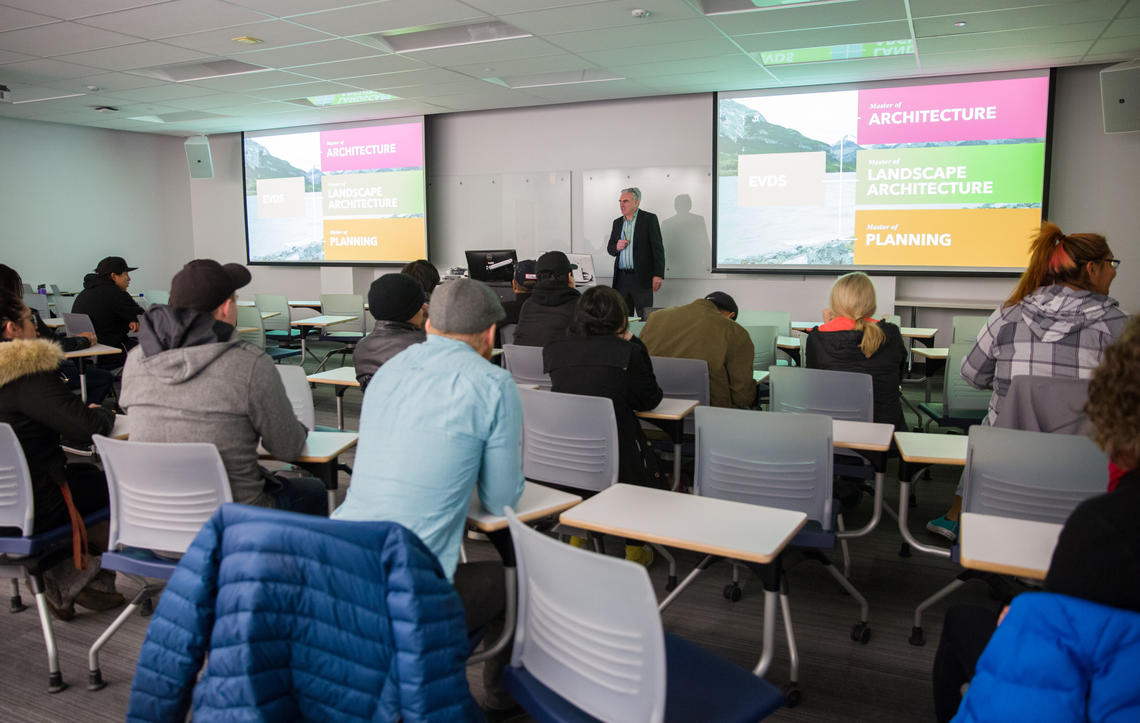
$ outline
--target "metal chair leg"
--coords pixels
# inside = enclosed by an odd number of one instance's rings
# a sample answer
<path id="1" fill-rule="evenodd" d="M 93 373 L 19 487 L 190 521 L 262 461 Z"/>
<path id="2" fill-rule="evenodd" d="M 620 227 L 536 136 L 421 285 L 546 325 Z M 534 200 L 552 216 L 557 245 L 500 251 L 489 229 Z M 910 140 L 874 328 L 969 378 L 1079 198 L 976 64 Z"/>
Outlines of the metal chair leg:
<path id="1" fill-rule="evenodd" d="M 42 574 L 36 573 L 29 576 L 30 585 L 34 594 L 48 657 L 49 677 L 48 693 L 57 693 L 67 688 L 59 668 L 58 652 L 56 641 L 47 604 Z"/>

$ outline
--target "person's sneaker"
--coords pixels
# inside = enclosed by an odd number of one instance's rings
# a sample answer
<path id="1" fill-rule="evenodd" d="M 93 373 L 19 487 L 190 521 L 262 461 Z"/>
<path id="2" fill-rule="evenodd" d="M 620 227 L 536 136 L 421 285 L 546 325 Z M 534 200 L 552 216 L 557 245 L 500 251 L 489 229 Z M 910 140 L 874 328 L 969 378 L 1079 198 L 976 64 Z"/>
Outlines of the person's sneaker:
<path id="1" fill-rule="evenodd" d="M 76 612 L 73 604 L 65 606 L 58 605 L 47 595 L 45 599 L 49 612 L 53 617 L 61 621 L 69 621 L 75 618 Z"/>
<path id="2" fill-rule="evenodd" d="M 942 536 L 951 542 L 956 542 L 958 535 L 959 523 L 949 519 L 944 515 L 928 522 L 926 525 L 927 530 L 935 534 Z"/>
<path id="3" fill-rule="evenodd" d="M 581 549 L 588 549 L 588 544 L 586 538 L 581 536 L 573 535 L 569 538 L 568 544 L 573 547 Z"/>
<path id="4" fill-rule="evenodd" d="M 651 566 L 654 560 L 654 553 L 651 547 L 647 545 L 626 545 L 626 560 L 638 563 L 647 568 Z"/>
<path id="5" fill-rule="evenodd" d="M 85 588 L 76 597 L 75 604 L 93 611 L 103 611 L 110 610 L 125 606 L 127 602 L 124 596 L 117 592 L 102 591 Z"/>

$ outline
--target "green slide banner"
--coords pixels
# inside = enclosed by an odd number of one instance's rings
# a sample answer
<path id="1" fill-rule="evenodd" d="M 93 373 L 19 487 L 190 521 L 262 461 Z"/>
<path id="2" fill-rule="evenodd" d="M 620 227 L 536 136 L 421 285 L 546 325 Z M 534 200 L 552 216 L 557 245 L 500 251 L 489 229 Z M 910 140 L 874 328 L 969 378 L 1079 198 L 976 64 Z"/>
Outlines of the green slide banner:
<path id="1" fill-rule="evenodd" d="M 1024 143 L 946 147 L 860 150 L 856 153 L 857 176 L 856 205 L 1007 204 L 1040 202 L 1043 184 L 1044 162 L 1044 143 Z"/>
<path id="2" fill-rule="evenodd" d="M 322 177 L 322 211 L 325 216 L 411 216 L 424 214 L 423 170 L 360 173 L 327 174 Z"/>

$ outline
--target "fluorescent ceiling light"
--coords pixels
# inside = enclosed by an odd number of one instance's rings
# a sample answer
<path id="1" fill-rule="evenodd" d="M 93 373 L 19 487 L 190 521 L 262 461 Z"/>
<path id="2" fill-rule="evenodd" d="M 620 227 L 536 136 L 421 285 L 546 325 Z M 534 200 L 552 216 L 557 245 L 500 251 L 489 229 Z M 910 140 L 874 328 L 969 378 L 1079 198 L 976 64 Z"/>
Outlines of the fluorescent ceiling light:
<path id="1" fill-rule="evenodd" d="M 84 93 L 72 93 L 70 94 L 64 94 L 46 97 L 13 101 L 12 105 L 48 101 L 76 97 L 87 95 Z"/>
<path id="2" fill-rule="evenodd" d="M 483 80 L 512 89 L 519 89 L 569 85 L 624 80 L 624 77 L 615 75 L 603 70 L 587 69 L 582 70 L 502 77 L 483 78 Z"/>
<path id="3" fill-rule="evenodd" d="M 308 97 L 286 101 L 293 103 L 318 107 L 340 106 L 363 103 L 369 103 L 399 99 L 398 96 L 371 90 L 360 90 L 339 93 Z"/>
<path id="4" fill-rule="evenodd" d="M 416 29 L 395 31 L 388 33 L 380 33 L 368 36 L 393 52 L 410 52 L 468 45 L 531 37 L 532 34 L 498 20 L 463 25 L 443 27 L 429 29 Z"/>
<path id="5" fill-rule="evenodd" d="M 780 50 L 755 52 L 751 55 L 766 66 L 838 61 L 842 60 L 897 56 L 914 54 L 914 44 L 911 39 L 902 40 L 847 44 Z"/>
<path id="6" fill-rule="evenodd" d="M 181 83 L 234 75 L 240 75 L 265 71 L 269 68 L 233 60 L 224 59 L 215 61 L 182 63 L 150 68 L 131 70 L 131 73 L 157 78 L 164 81 Z"/>
<path id="7" fill-rule="evenodd" d="M 716 15 L 779 9 L 831 4 L 839 2 L 849 2 L 853 0 L 700 0 L 701 7 L 705 15 Z"/>

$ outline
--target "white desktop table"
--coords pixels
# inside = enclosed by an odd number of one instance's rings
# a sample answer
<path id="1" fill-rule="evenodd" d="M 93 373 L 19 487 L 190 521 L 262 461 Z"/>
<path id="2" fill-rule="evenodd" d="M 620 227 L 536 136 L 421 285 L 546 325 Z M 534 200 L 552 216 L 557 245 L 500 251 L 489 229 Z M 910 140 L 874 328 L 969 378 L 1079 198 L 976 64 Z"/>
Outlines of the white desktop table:
<path id="1" fill-rule="evenodd" d="M 87 403 L 87 393 L 86 380 L 84 372 L 84 363 L 87 358 L 124 353 L 123 349 L 102 344 L 96 344 L 87 348 L 73 351 L 65 352 L 63 356 L 68 359 L 74 359 L 77 366 L 80 384 L 80 396 L 83 402 Z"/>
<path id="2" fill-rule="evenodd" d="M 921 543 L 912 534 L 909 529 L 909 502 L 911 485 L 927 466 L 936 464 L 965 467 L 968 437 L 964 435 L 959 435 L 905 432 L 896 432 L 894 436 L 902 461 L 920 466 L 910 480 L 900 475 L 898 522 L 900 533 L 906 542 L 913 548 L 929 554 L 949 559 L 951 555 L 950 549 Z"/>
<path id="3" fill-rule="evenodd" d="M 562 513 L 559 520 L 565 525 L 590 531 L 632 538 L 656 544 L 765 565 L 772 563 L 808 520 L 804 513 L 623 484 L 615 484 L 580 504 Z M 778 585 L 769 590 L 767 584 L 764 595 L 762 655 L 753 672 L 762 678 L 770 666 L 774 652 L 775 610 L 778 603 Z M 658 606 L 663 610 L 704 568 L 702 563 Z"/>
<path id="4" fill-rule="evenodd" d="M 42 318 L 41 319 L 47 328 L 55 329 L 63 327 L 65 324 L 62 317 L 54 317 Z"/>
<path id="5" fill-rule="evenodd" d="M 293 321 L 291 322 L 291 326 L 299 327 L 301 331 L 300 337 L 302 353 L 302 365 L 307 351 L 306 338 L 309 328 L 318 328 L 322 329 L 340 324 L 358 320 L 359 316 L 343 315 L 321 315 Z"/>
<path id="6" fill-rule="evenodd" d="M 683 420 L 689 414 L 699 405 L 699 400 L 674 398 L 663 398 L 657 407 L 650 410 L 635 412 L 640 419 L 663 421 L 673 423 L 661 427 L 671 438 L 673 442 L 673 490 L 679 489 L 681 470 L 682 449 L 684 437 Z"/>
<path id="7" fill-rule="evenodd" d="M 350 366 L 343 366 L 307 376 L 307 380 L 312 383 L 333 385 L 336 401 L 338 429 L 344 430 L 343 396 L 348 388 L 359 388 L 360 385 L 356 377 L 355 368 Z"/>
<path id="8" fill-rule="evenodd" d="M 333 432 L 309 431 L 305 444 L 298 456 L 292 460 L 281 460 L 296 464 L 316 474 L 326 486 L 328 498 L 328 509 L 330 516 L 335 506 L 335 501 L 338 484 L 337 460 L 339 455 L 355 447 L 358 441 L 358 434 L 354 432 Z M 275 459 L 260 445 L 258 450 L 261 459 Z"/>
<path id="9" fill-rule="evenodd" d="M 1063 524 L 1026 520 L 974 513 L 963 513 L 960 522 L 959 560 L 963 567 L 978 570 L 1042 580 L 1045 579 Z"/>
<path id="10" fill-rule="evenodd" d="M 948 347 L 915 347 L 910 350 L 912 355 L 921 357 L 926 361 L 924 377 L 925 385 L 925 402 L 930 403 L 932 394 L 932 377 L 931 372 L 934 370 L 929 362 L 934 361 L 940 361 L 944 363 L 948 358 Z"/>
<path id="11" fill-rule="evenodd" d="M 558 490 L 526 480 L 522 495 L 514 507 L 516 515 L 523 522 L 529 522 L 560 513 L 582 502 L 581 496 Z M 476 491 L 470 502 L 467 517 L 468 526 L 481 532 L 488 533 L 504 529 L 509 525 L 505 516 L 492 514 L 483 507 Z"/>
<path id="12" fill-rule="evenodd" d="M 840 420 L 832 419 L 833 447 L 858 451 L 885 452 L 889 451 L 895 430 L 893 425 L 882 423 Z M 853 538 L 867 535 L 876 528 L 880 520 L 883 507 L 883 490 L 885 482 L 885 469 L 886 457 L 884 453 L 875 467 L 875 478 L 872 517 L 865 526 L 856 530 L 849 530 L 837 533 L 838 538 Z"/>

